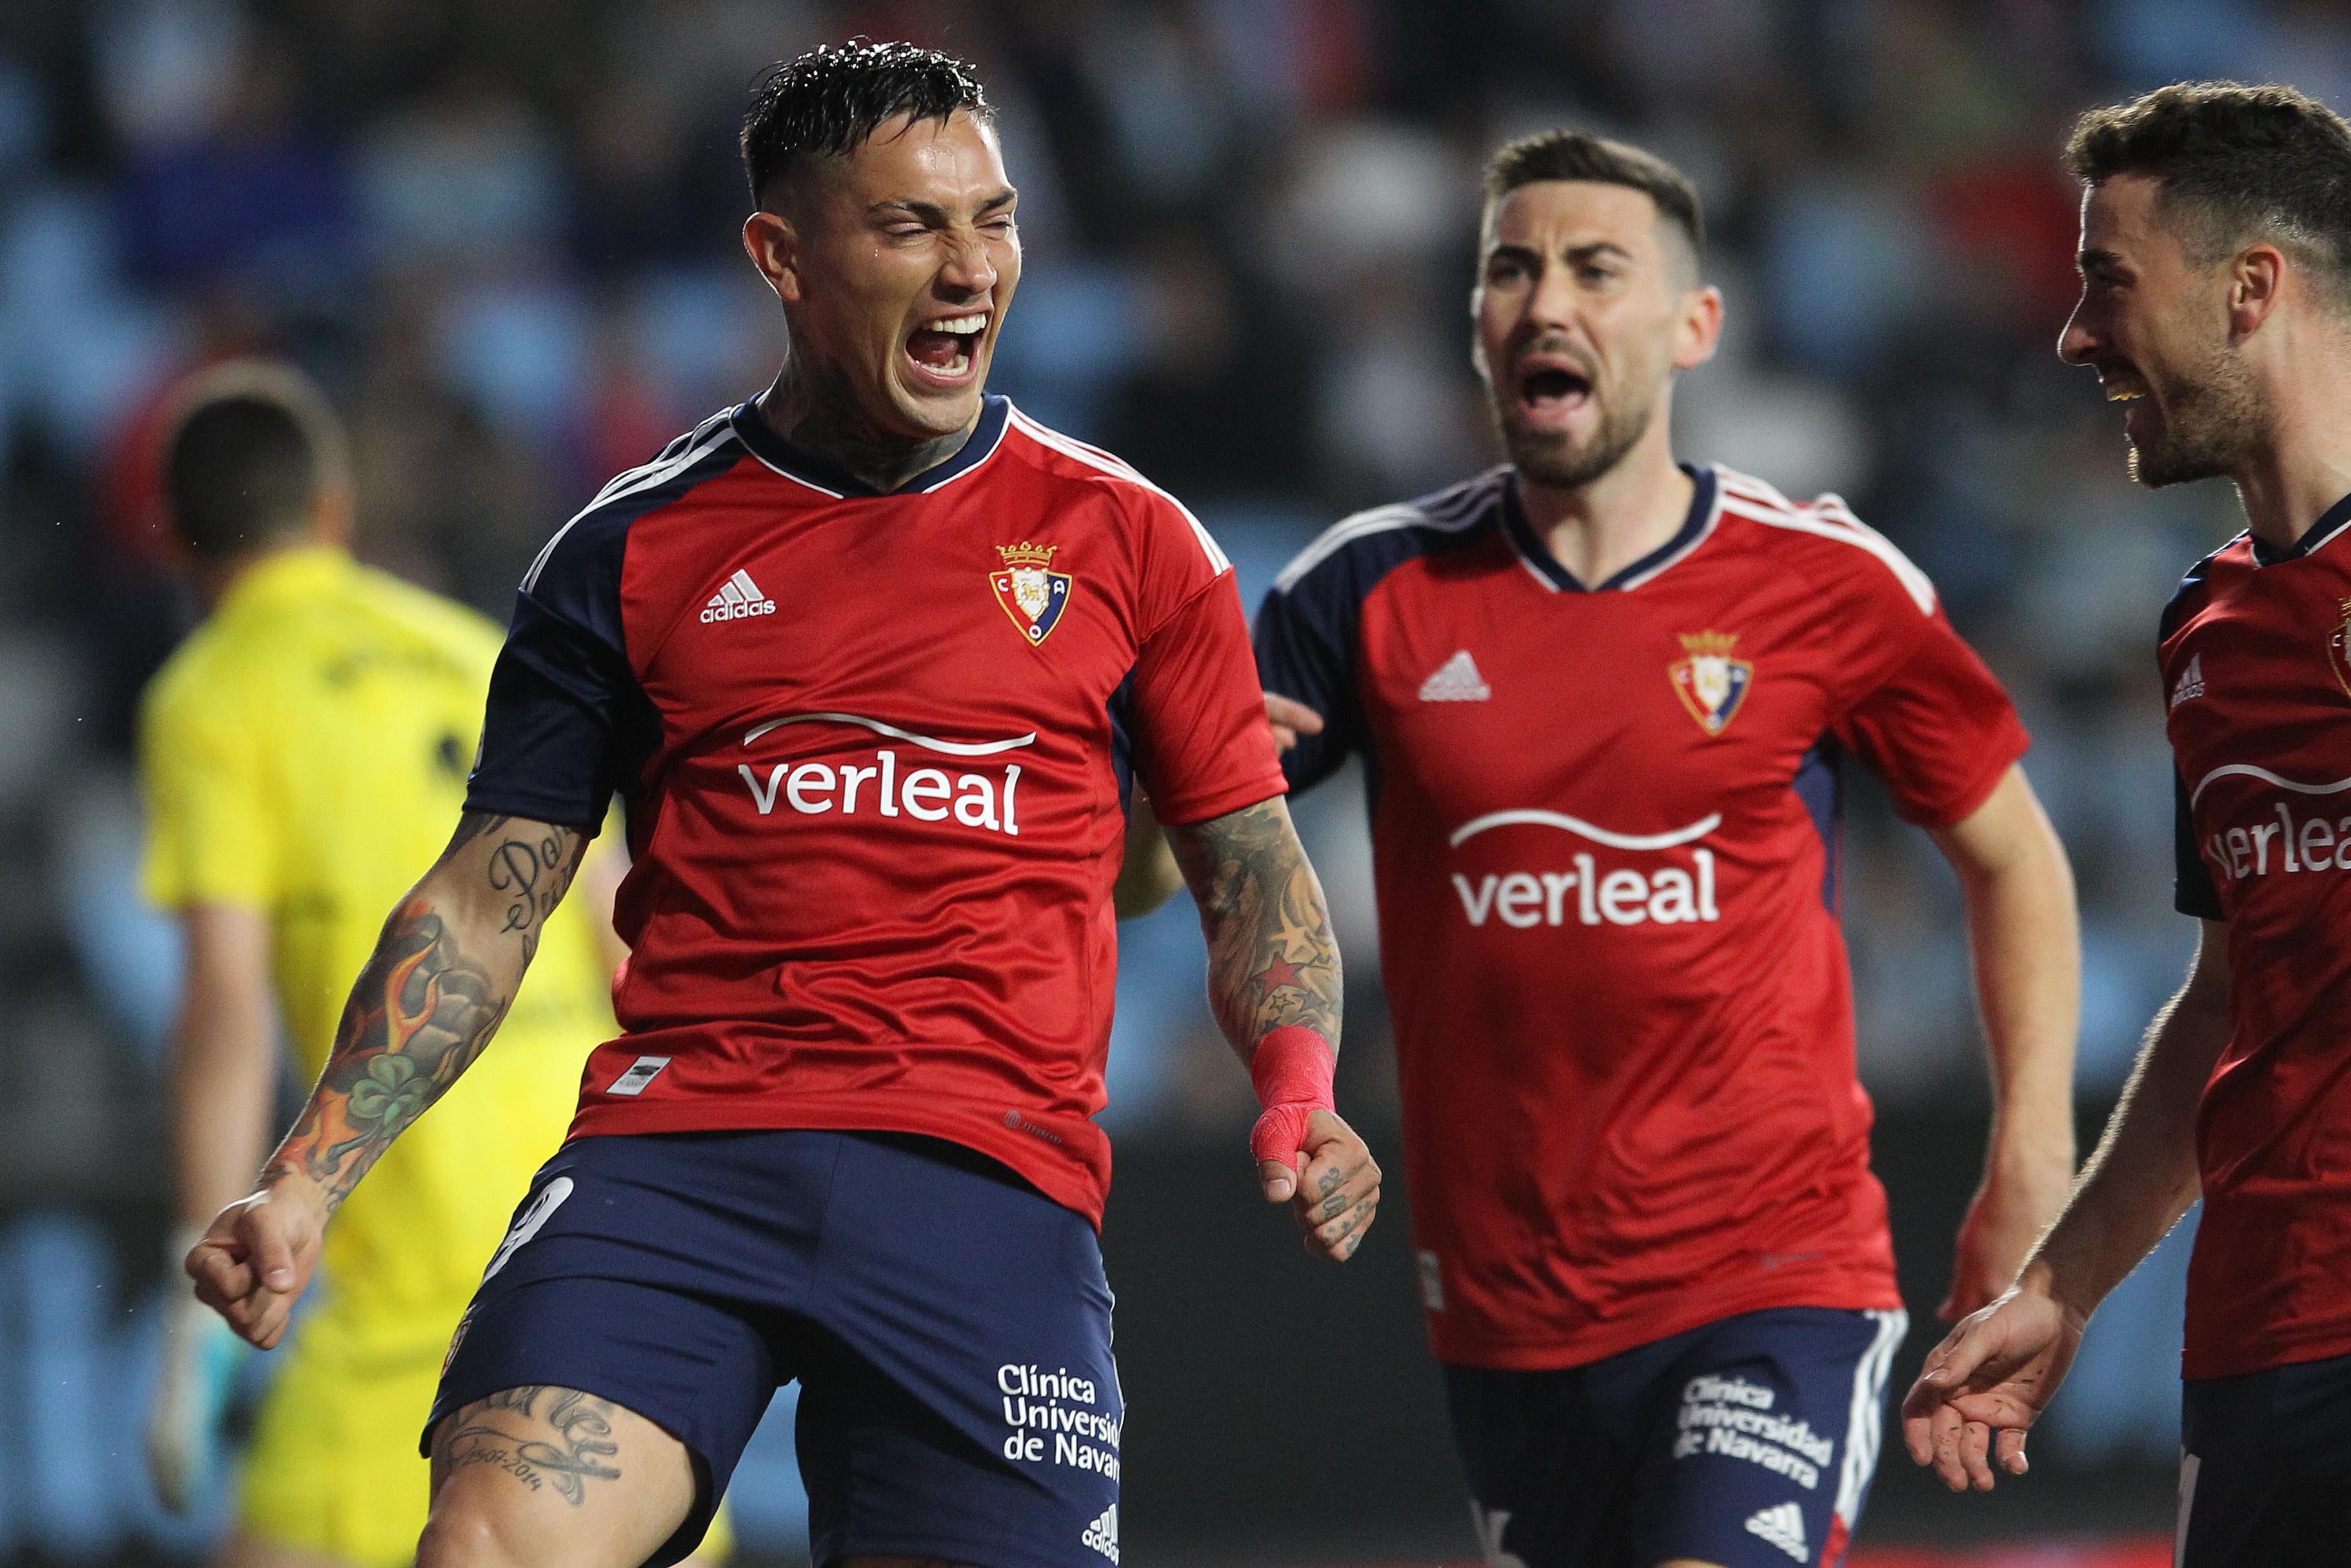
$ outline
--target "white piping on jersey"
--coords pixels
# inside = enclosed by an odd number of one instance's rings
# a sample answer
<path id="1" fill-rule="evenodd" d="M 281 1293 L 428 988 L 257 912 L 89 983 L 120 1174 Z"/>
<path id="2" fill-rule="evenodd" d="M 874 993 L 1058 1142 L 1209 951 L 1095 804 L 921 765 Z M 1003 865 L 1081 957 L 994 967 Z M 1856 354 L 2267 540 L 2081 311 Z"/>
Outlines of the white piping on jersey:
<path id="1" fill-rule="evenodd" d="M 841 493 L 831 489 L 781 466 L 768 458 L 754 443 L 746 438 L 744 444 L 753 456 L 772 472 L 818 494 L 832 499 L 845 499 Z M 734 421 L 734 413 L 730 411 L 727 420 L 731 430 Z"/>
<path id="2" fill-rule="evenodd" d="M 2258 766 L 2248 764 L 2230 764 L 2215 768 L 2199 781 L 2190 795 L 2189 803 L 2191 808 L 2209 786 L 2222 778 L 2234 776 L 2252 777 L 2296 793 L 2315 796 L 2331 795 L 2351 789 L 2351 778 L 2322 785 L 2305 784 L 2290 779 Z"/>
<path id="3" fill-rule="evenodd" d="M 1010 426 L 1011 421 L 1008 416 L 998 427 L 995 439 L 985 452 L 981 453 L 968 464 L 945 478 L 909 493 L 917 494 L 931 494 L 943 489 L 985 465 L 1000 447 Z M 1008 399 L 1007 403 L 1008 416 L 1010 412 Z"/>
<path id="4" fill-rule="evenodd" d="M 1717 468 L 1720 507 L 1748 520 L 1840 541 L 1870 552 L 1891 570 L 1924 615 L 1933 613 L 1937 594 L 1931 580 L 1881 534 L 1858 519 L 1837 496 L 1825 494 L 1809 507 L 1797 507 L 1768 485 Z"/>
<path id="5" fill-rule="evenodd" d="M 1471 837 L 1493 828 L 1517 824 L 1546 825 L 1572 831 L 1607 847 L 1628 851 L 1656 851 L 1676 847 L 1705 837 L 1721 825 L 1723 818 L 1717 812 L 1681 829 L 1656 835 L 1628 835 L 1610 831 L 1571 816 L 1537 810 L 1510 810 L 1486 814 L 1465 824 L 1451 833 L 1447 843 L 1456 848 Z"/>
<path id="6" fill-rule="evenodd" d="M 1863 1493 L 1876 1468 L 1882 1437 L 1883 1396 L 1891 1360 L 1907 1334 L 1908 1321 L 1906 1312 L 1876 1310 L 1865 1314 L 1876 1321 L 1877 1331 L 1871 1345 L 1856 1364 L 1834 1515 L 1850 1529 L 1855 1522 Z"/>
<path id="7" fill-rule="evenodd" d="M 1678 563 L 1702 546 L 1717 528 L 1722 513 L 1724 488 L 1719 468 L 1715 470 L 1714 491 L 1708 515 L 1697 536 L 1665 559 L 1637 575 L 1614 585 L 1617 592 L 1639 588 Z"/>
<path id="8" fill-rule="evenodd" d="M 709 455 L 727 440 L 737 439 L 729 416 L 722 415 L 698 428 L 687 447 L 674 457 L 660 458 L 615 476 L 590 503 L 555 532 L 535 559 L 521 582 L 522 591 L 531 591 L 556 549 L 570 529 L 587 517 L 611 503 L 667 481 Z"/>
<path id="9" fill-rule="evenodd" d="M 1286 592 L 1327 559 L 1350 543 L 1376 534 L 1406 528 L 1422 527 L 1444 533 L 1459 533 L 1476 526 L 1485 516 L 1482 508 L 1461 519 L 1447 521 L 1436 518 L 1421 508 L 1407 503 L 1395 503 L 1351 515 L 1328 528 L 1276 576 L 1275 591 Z"/>
<path id="10" fill-rule="evenodd" d="M 836 722 L 862 726 L 886 737 L 914 744 L 947 755 L 965 757 L 989 756 L 1032 745 L 1038 738 L 1036 732 L 1006 740 L 980 743 L 956 743 L 919 735 L 869 717 L 837 712 L 816 712 L 785 716 L 761 724 L 746 734 L 741 744 L 747 747 L 770 732 L 786 726 L 815 722 Z"/>
<path id="11" fill-rule="evenodd" d="M 1625 591 L 1639 588 L 1679 562 L 1703 545 L 1718 527 L 1724 506 L 1724 490 L 1719 471 L 1709 509 L 1697 535 L 1666 559 L 1632 578 L 1605 587 L 1607 591 Z M 1549 592 L 1565 591 L 1543 571 L 1511 529 L 1504 529 L 1521 565 Z M 1527 531 L 1532 535 L 1532 525 L 1530 521 Z"/>
<path id="12" fill-rule="evenodd" d="M 1029 436 L 1047 447 L 1113 476 L 1129 481 L 1168 502 L 1186 518 L 1202 549 L 1214 572 L 1220 574 L 1232 569 L 1230 562 L 1208 531 L 1184 504 L 1118 458 L 1046 428 L 1009 404 L 1008 425 L 1017 423 Z"/>

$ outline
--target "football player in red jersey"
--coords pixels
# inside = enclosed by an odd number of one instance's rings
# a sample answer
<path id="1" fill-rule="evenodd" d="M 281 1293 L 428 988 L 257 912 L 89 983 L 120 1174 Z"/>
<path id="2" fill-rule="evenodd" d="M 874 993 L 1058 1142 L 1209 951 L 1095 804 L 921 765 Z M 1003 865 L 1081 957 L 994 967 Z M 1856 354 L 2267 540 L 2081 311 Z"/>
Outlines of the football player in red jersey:
<path id="1" fill-rule="evenodd" d="M 2110 399 L 2125 400 L 2132 473 L 2149 487 L 2222 476 L 2237 486 L 2249 529 L 2192 570 L 2163 617 L 2158 649 L 2179 790 L 2177 907 L 2202 923 L 2187 983 L 2152 1024 L 2131 1080 L 2076 1192 L 2010 1291 L 1961 1323 L 1930 1356 L 1904 1408 L 1907 1447 L 1957 1490 L 2026 1471 L 2025 1435 L 2065 1375 L 2091 1312 L 2201 1195 L 2204 1207 L 2189 1270 L 2184 1355 L 2180 1557 L 2183 1568 L 2339 1561 L 2351 1536 L 2351 828 L 2341 792 L 2351 786 L 2351 124 L 2287 88 L 2182 83 L 2083 117 L 2066 152 L 2083 187 L 2080 301 L 2059 345 L 2063 359 L 2095 370 Z"/>
<path id="2" fill-rule="evenodd" d="M 1110 1163 L 1098 1124 L 1116 949 L 1113 901 L 1133 783 L 1143 781 L 1203 913 L 1212 1005 L 1266 1107 L 1251 1139 L 1266 1198 L 1293 1205 L 1311 1252 L 1351 1257 L 1377 1206 L 1378 1168 L 1330 1104 L 1341 974 L 1320 889 L 1290 828 L 1229 563 L 1187 511 L 1115 458 L 1040 426 L 982 387 L 1021 262 L 1015 204 L 979 83 L 959 61 L 907 45 L 816 49 L 774 73 L 746 118 L 749 253 L 784 306 L 790 357 L 766 394 L 716 416 L 608 487 L 551 539 L 525 579 L 490 694 L 480 755 L 455 839 L 386 924 L 311 1099 L 250 1197 L 224 1212 L 188 1260 L 201 1295 L 256 1344 L 277 1342 L 338 1202 L 487 1043 L 615 789 L 626 800 L 633 863 L 614 914 L 632 956 L 613 1000 L 624 1032 L 588 1059 L 570 1142 L 541 1170 L 454 1340 L 428 1428 L 434 1498 L 421 1564 L 660 1565 L 691 1552 L 775 1387 L 799 1378 L 798 1442 L 818 1564 L 1066 1568 L 1119 1561 L 1120 1397 L 1097 1235 Z"/>
<path id="3" fill-rule="evenodd" d="M 2005 1284 L 2069 1182 L 2078 943 L 2068 865 L 2016 762 L 2027 743 L 2004 693 L 1944 620 L 1927 578 L 1834 497 L 1802 506 L 1729 469 L 1677 465 L 1667 437 L 1674 380 L 1709 357 L 1723 306 L 1702 278 L 1698 202 L 1686 178 L 1646 152 L 1583 134 L 1552 133 L 1503 148 L 1489 170 L 1474 346 L 1510 465 L 1429 497 L 1359 515 L 1328 531 L 1280 577 L 1257 622 L 1259 663 L 1292 788 L 1309 787 L 1353 752 L 1367 769 L 1385 984 L 1395 1018 L 1406 1166 L 1425 1306 L 1489 1563 L 1497 1566 L 1836 1563 L 1877 1458 L 1886 1374 L 1905 1331 L 1881 1190 L 1868 1166 L 1869 1104 L 1855 1079 L 1849 978 L 1837 917 L 1838 758 L 1858 753 L 1959 873 L 1993 1067 L 1996 1112 L 1984 1176 L 1961 1231 L 1949 1313 L 1970 1312 Z"/>

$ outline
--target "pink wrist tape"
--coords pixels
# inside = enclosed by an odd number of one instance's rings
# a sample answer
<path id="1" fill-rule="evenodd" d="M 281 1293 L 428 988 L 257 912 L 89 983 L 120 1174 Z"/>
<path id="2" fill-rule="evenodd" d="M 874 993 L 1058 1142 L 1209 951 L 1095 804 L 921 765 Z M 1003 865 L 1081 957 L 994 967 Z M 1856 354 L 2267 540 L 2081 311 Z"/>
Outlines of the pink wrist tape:
<path id="1" fill-rule="evenodd" d="M 1336 1050 L 1314 1030 L 1294 1025 L 1276 1029 L 1259 1039 L 1251 1061 L 1251 1080 L 1263 1111 L 1253 1128 L 1249 1145 L 1256 1159 L 1287 1164 L 1294 1172 L 1302 1168 L 1301 1155 L 1312 1111 L 1335 1109 L 1332 1092 Z"/>

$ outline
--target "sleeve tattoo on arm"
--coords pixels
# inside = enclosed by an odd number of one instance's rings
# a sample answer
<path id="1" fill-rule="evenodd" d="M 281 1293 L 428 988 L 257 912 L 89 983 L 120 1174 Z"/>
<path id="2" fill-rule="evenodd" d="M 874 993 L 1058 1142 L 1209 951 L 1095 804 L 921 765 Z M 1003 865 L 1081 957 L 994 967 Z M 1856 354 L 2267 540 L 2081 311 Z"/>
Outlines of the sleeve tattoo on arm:
<path id="1" fill-rule="evenodd" d="M 496 815 L 467 814 L 443 858 L 444 864 L 479 839 L 494 839 L 483 871 L 490 894 L 507 903 L 499 935 L 514 934 L 520 941 L 520 962 L 486 960 L 485 954 L 465 952 L 432 900 L 413 893 L 391 916 L 344 1011 L 326 1068 L 294 1129 L 263 1174 L 265 1181 L 298 1172 L 325 1186 L 338 1204 L 395 1138 L 448 1089 L 486 1047 L 512 1001 L 513 982 L 534 955 L 543 924 L 563 894 L 589 841 Z"/>
<path id="2" fill-rule="evenodd" d="M 1322 889 L 1292 829 L 1281 800 L 1276 799 L 1199 824 L 1171 830 L 1168 838 L 1199 905 L 1209 953 L 1209 1000 L 1223 1030 L 1244 1052 L 1270 1030 L 1289 1025 L 1307 1026 L 1335 1044 L 1340 1037 L 1343 970 Z"/>

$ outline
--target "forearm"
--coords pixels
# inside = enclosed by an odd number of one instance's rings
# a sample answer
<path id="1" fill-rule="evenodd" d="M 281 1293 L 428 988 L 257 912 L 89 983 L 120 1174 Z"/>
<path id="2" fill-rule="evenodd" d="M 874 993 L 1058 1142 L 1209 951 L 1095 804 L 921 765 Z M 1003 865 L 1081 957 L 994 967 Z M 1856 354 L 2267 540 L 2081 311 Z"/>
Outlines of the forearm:
<path id="1" fill-rule="evenodd" d="M 345 1009 L 328 1062 L 294 1126 L 263 1170 L 262 1186 L 309 1183 L 330 1214 L 395 1139 L 448 1089 L 486 1046 L 515 996 L 544 925 L 574 874 L 586 840 L 574 831 L 512 819 L 468 815 L 444 857 L 392 914 Z"/>
<path id="2" fill-rule="evenodd" d="M 171 1092 L 171 1117 L 177 1221 L 200 1230 L 225 1207 L 246 1193 L 266 1146 L 276 1084 L 276 1057 L 272 1040 L 274 1019 L 266 1006 L 228 1011 L 187 1009 L 175 1033 Z"/>
<path id="3" fill-rule="evenodd" d="M 1993 1103 L 1986 1175 L 2070 1178 L 2075 1155 L 2073 1092 L 2080 999 L 2080 945 L 2073 882 L 2065 860 L 2053 841 L 1995 870 L 1963 881 L 1977 998 L 1986 1036 Z"/>
<path id="4" fill-rule="evenodd" d="M 2025 1276 L 2038 1288 L 2086 1316 L 2156 1245 L 2200 1195 L 2195 1145 L 2196 1120 L 2202 1092 L 2230 1031 L 2225 987 L 2212 985 L 2201 957 L 2198 973 L 2157 1016 L 2124 1093 L 2064 1214 L 2027 1262 Z"/>
<path id="5" fill-rule="evenodd" d="M 1297 840 L 1283 800 L 1277 798 L 1212 821 L 1167 830 L 1171 849 L 1199 908 L 1208 955 L 1208 1001 L 1223 1032 L 1245 1063 L 1253 1061 L 1259 1040 L 1273 1030 L 1291 1025 L 1311 1029 L 1337 1050 L 1343 1001 L 1341 960 L 1320 883 Z"/>

